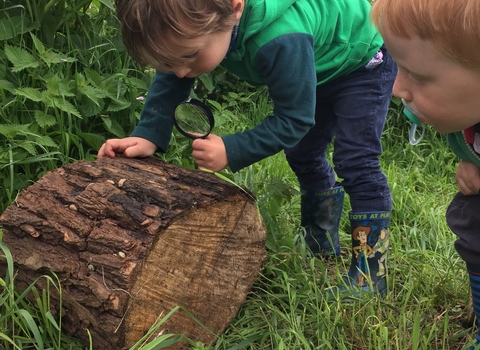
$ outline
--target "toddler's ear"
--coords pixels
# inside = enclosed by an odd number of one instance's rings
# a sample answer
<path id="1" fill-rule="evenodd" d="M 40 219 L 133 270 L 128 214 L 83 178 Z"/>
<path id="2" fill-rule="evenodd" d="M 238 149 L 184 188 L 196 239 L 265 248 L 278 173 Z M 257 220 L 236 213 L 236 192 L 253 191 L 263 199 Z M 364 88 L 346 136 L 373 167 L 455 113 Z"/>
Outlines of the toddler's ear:
<path id="1" fill-rule="evenodd" d="M 237 20 L 240 20 L 244 7 L 245 3 L 245 0 L 232 0 L 232 6 L 234 10 L 234 14 L 237 18 Z"/>

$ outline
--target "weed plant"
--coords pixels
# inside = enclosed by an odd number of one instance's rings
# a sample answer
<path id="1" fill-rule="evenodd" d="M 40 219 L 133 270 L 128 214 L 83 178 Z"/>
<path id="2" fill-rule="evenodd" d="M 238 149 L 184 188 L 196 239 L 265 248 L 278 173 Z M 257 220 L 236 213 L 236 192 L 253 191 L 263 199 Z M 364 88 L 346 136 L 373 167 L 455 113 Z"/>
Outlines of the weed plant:
<path id="1" fill-rule="evenodd" d="M 464 265 L 453 249 L 454 237 L 445 223 L 446 207 L 456 191 L 454 175 L 457 160 L 447 147 L 445 137 L 430 130 L 418 146 L 408 144 L 408 121 L 401 115 L 398 102 L 393 98 L 383 137 L 384 152 L 381 161 L 392 191 L 393 209 L 388 281 L 390 292 L 383 298 L 365 296 L 343 300 L 325 292 L 340 283 L 350 264 L 350 240 L 347 216 L 350 207 L 347 199 L 341 224 L 342 255 L 337 259 L 324 261 L 312 256 L 306 247 L 299 224 L 300 199 L 298 184 L 282 153 L 272 156 L 234 174 L 226 170 L 221 174 L 253 191 L 268 232 L 266 262 L 243 306 L 228 329 L 211 346 L 191 345 L 196 350 L 275 349 L 338 349 L 459 350 L 474 336 L 475 328 L 466 311 L 469 287 Z M 14 0 L 6 0 L 0 10 L 0 132 L 0 214 L 13 201 L 19 190 L 34 182 L 46 172 L 73 161 L 83 159 L 93 160 L 100 145 L 106 138 L 127 136 L 137 123 L 143 98 L 152 79 L 152 72 L 141 70 L 129 57 L 123 48 L 111 0 Z M 54 290 L 62 292 L 56 276 L 43 276 L 47 289 L 38 289 L 34 283 L 22 292 L 15 290 L 13 262 L 7 248 L 0 242 L 0 257 L 9 263 L 7 275 L 0 277 L 0 349 L 89 349 L 62 333 L 61 322 L 50 313 L 50 294 Z M 202 76 L 192 94 L 206 102 L 213 110 L 216 122 L 214 133 L 224 135 L 253 127 L 273 110 L 265 88 L 256 88 L 240 82 L 220 70 L 213 75 Z M 168 152 L 157 156 L 182 167 L 194 168 L 190 141 L 174 131 Z M 166 335 L 149 343 L 141 338 L 134 349 L 159 349 L 180 338 L 174 335 Z M 152 329 L 162 324 L 165 315 Z M 28 292 L 35 302 L 26 299 Z"/>

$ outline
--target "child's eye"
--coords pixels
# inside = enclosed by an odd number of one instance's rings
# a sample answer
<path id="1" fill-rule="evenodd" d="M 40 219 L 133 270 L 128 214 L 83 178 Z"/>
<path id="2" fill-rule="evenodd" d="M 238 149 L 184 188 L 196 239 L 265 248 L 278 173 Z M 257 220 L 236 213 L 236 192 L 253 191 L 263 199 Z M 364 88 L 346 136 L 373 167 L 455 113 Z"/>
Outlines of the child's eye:
<path id="1" fill-rule="evenodd" d="M 399 70 L 401 70 L 406 78 L 411 81 L 416 83 L 420 83 L 428 81 L 430 78 L 426 76 L 420 75 L 412 72 L 402 67 L 399 67 Z"/>
<path id="2" fill-rule="evenodd" d="M 197 57 L 198 55 L 198 51 L 197 51 L 193 53 L 182 57 L 182 59 L 193 59 Z"/>
<path id="3" fill-rule="evenodd" d="M 417 82 L 420 80 L 418 79 L 410 73 L 408 73 L 406 74 L 408 79 L 413 82 Z"/>
<path id="4" fill-rule="evenodd" d="M 420 83 L 429 81 L 430 79 L 429 77 L 417 74 L 412 73 L 408 71 L 407 70 L 406 76 L 407 74 L 407 78 L 413 82 Z"/>

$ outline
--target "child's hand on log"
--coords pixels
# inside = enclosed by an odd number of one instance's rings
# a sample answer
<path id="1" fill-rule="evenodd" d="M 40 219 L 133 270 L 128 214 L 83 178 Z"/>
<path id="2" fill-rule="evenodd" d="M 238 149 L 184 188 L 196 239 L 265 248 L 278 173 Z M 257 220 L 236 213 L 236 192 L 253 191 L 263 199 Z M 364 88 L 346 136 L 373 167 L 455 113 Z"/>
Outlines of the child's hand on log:
<path id="1" fill-rule="evenodd" d="M 223 169 L 229 164 L 225 146 L 221 137 L 213 134 L 209 134 L 206 138 L 201 138 L 197 139 L 192 142 L 192 146 L 193 150 L 192 155 L 195 159 L 198 166 L 215 172 L 219 171 Z"/>
<path id="2" fill-rule="evenodd" d="M 143 138 L 137 137 L 129 137 L 121 139 L 109 139 L 103 144 L 98 152 L 98 159 L 106 156 L 111 157 L 115 157 L 116 154 L 122 154 L 127 157 L 131 158 L 136 157 L 146 157 L 150 156 L 157 150 L 157 146 L 153 143 Z"/>

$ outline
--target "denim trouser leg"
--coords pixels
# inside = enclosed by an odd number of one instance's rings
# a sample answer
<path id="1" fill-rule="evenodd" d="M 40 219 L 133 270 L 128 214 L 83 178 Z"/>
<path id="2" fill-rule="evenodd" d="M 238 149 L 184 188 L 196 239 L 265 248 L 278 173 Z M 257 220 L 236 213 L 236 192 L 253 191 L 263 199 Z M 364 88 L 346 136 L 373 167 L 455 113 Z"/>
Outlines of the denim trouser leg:
<path id="1" fill-rule="evenodd" d="M 342 184 L 350 198 L 353 212 L 390 211 L 392 206 L 390 192 L 386 178 L 381 169 L 378 157 L 382 152 L 381 137 L 391 96 L 392 87 L 397 73 L 397 68 L 391 57 L 383 46 L 384 62 L 372 69 L 360 68 L 346 76 L 338 78 L 317 87 L 316 116 L 316 123 L 296 146 L 285 150 L 288 162 L 298 178 L 301 189 L 320 192 L 332 187 L 335 182 L 335 174 L 342 180 Z M 325 153 L 333 138 L 334 142 L 333 160 L 335 173 L 326 159 Z"/>

